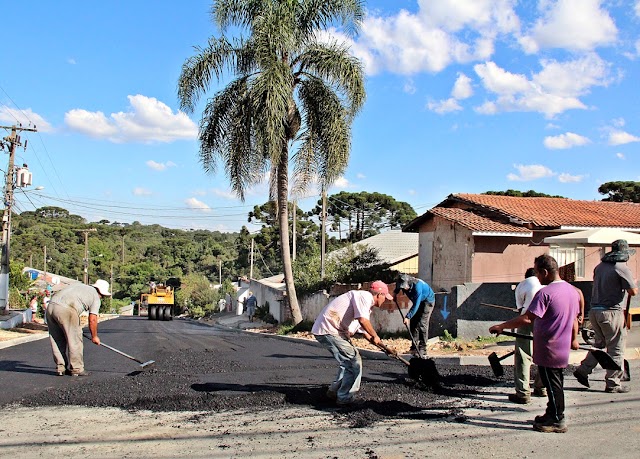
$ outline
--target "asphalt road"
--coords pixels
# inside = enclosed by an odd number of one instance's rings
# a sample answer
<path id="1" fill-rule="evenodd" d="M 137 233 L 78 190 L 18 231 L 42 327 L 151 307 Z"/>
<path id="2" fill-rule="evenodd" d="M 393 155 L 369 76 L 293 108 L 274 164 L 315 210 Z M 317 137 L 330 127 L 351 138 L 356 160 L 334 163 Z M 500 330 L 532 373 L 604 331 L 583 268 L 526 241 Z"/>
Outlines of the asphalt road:
<path id="1" fill-rule="evenodd" d="M 493 378 L 490 367 L 438 365 L 445 391 L 437 395 L 405 383 L 406 366 L 385 356 L 365 357 L 361 407 L 338 409 L 325 399 L 322 384 L 332 380 L 337 365 L 327 351 L 307 341 L 295 342 L 211 327 L 184 320 L 161 322 L 135 317 L 124 317 L 99 324 L 101 340 L 144 361 L 156 360 L 156 367 L 139 373 L 137 363 L 87 341 L 84 360 L 91 376 L 84 378 L 56 377 L 47 339 L 0 350 L 0 456 L 23 457 L 210 457 L 409 458 L 439 457 L 445 455 L 460 457 L 557 457 L 590 458 L 599 457 L 636 458 L 640 447 L 640 360 L 631 361 L 632 378 L 629 394 L 605 394 L 602 369 L 593 373 L 591 391 L 580 386 L 567 369 L 565 381 L 569 430 L 568 434 L 543 434 L 531 431 L 531 418 L 543 412 L 546 399 L 534 399 L 531 405 L 513 405 L 505 397 L 513 391 L 509 366 L 504 379 Z"/>

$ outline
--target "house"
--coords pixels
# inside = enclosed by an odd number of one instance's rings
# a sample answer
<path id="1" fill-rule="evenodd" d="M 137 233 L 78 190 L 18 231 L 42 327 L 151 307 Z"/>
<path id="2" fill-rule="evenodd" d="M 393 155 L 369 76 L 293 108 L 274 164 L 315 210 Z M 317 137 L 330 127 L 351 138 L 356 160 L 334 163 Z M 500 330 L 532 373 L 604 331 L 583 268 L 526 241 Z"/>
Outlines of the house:
<path id="1" fill-rule="evenodd" d="M 564 275 L 575 281 L 592 281 L 592 272 L 605 251 L 605 247 L 579 243 L 559 244 L 543 242 L 547 237 L 597 228 L 613 228 L 633 232 L 640 232 L 640 204 L 625 202 L 585 201 L 562 198 L 521 197 L 469 194 L 452 194 L 435 207 L 415 219 L 402 230 L 406 232 L 417 232 L 419 236 L 419 261 L 418 276 L 432 285 L 436 289 L 450 289 L 454 286 L 468 283 L 517 282 L 521 280 L 527 268 L 531 266 L 535 257 L 545 253 L 552 255 L 565 270 Z M 636 276 L 640 273 L 640 260 L 637 253 L 629 260 L 628 265 Z"/>
<path id="2" fill-rule="evenodd" d="M 400 272 L 414 275 L 418 275 L 419 234 L 414 233 L 410 233 L 399 230 L 390 230 L 382 233 L 354 243 L 347 248 L 342 248 L 332 252 L 327 255 L 328 259 L 345 253 L 350 248 L 369 248 L 376 251 L 381 262 L 390 265 L 390 269 L 396 270 Z"/>

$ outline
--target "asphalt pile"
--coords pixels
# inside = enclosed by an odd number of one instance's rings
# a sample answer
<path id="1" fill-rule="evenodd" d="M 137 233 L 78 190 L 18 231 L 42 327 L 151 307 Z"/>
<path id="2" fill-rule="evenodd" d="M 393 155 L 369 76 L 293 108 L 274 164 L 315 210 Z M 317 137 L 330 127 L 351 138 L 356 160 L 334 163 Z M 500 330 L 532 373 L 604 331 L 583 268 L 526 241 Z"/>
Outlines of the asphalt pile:
<path id="1" fill-rule="evenodd" d="M 128 410 L 215 412 L 227 410 L 270 410 L 293 405 L 304 406 L 334 413 L 337 420 L 351 427 L 364 427 L 388 418 L 420 419 L 424 420 L 444 418 L 464 423 L 463 408 L 478 405 L 477 395 L 490 386 L 511 385 L 512 373 L 507 367 L 503 378 L 495 378 L 489 366 L 437 365 L 442 386 L 436 390 L 408 377 L 405 365 L 383 359 L 363 359 L 366 371 L 356 405 L 338 408 L 326 395 L 326 385 L 318 384 L 290 383 L 286 374 L 296 370 L 296 363 L 284 359 L 274 368 L 273 362 L 264 362 L 264 368 L 256 368 L 256 363 L 237 361 L 215 352 L 204 349 L 167 353 L 156 359 L 156 365 L 151 369 L 133 372 L 128 375 L 92 381 L 91 375 L 63 389 L 45 390 L 21 401 L 23 406 L 42 406 L 75 405 L 91 407 L 117 407 Z M 272 375 L 282 374 L 281 380 L 272 377 L 268 383 L 252 383 L 246 381 L 264 381 L 258 377 L 251 377 L 262 372 L 268 372 Z M 333 373 L 334 359 L 324 359 L 320 364 Z"/>

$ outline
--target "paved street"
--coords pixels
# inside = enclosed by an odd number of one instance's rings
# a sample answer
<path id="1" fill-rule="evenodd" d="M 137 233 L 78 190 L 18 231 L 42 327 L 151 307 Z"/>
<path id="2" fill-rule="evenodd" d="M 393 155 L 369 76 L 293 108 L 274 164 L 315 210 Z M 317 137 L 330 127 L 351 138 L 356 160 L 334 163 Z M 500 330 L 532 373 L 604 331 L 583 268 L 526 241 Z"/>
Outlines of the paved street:
<path id="1" fill-rule="evenodd" d="M 531 405 L 516 405 L 506 402 L 506 395 L 512 391 L 511 382 L 488 379 L 485 368 L 438 365 L 450 389 L 446 396 L 434 397 L 400 383 L 406 367 L 381 355 L 374 359 L 365 356 L 362 394 L 366 401 L 364 407 L 351 410 L 338 409 L 317 398 L 322 384 L 332 379 L 336 365 L 326 351 L 308 342 L 294 342 L 206 326 L 189 321 L 157 322 L 131 316 L 100 323 L 101 340 L 143 360 L 157 360 L 156 369 L 140 374 L 137 363 L 86 342 L 87 378 L 55 377 L 47 340 L 39 340 L 0 350 L 0 403 L 22 401 L 22 405 L 5 406 L 0 414 L 0 457 L 198 457 L 418 458 L 443 456 L 474 457 L 637 457 L 640 403 L 640 360 L 631 360 L 630 394 L 605 394 L 602 370 L 592 376 L 592 390 L 585 390 L 570 376 L 566 377 L 568 434 L 543 434 L 532 431 L 530 421 L 544 410 L 546 399 L 534 399 Z M 466 393 L 452 381 L 465 379 L 473 390 Z"/>

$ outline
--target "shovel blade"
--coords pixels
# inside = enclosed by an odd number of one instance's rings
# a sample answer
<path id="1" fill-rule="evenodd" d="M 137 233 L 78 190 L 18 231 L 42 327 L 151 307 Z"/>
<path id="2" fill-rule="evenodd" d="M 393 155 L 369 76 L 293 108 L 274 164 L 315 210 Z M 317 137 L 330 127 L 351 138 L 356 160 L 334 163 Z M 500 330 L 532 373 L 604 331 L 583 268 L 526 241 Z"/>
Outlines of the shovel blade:
<path id="1" fill-rule="evenodd" d="M 151 360 L 140 364 L 141 371 L 142 370 L 149 369 L 155 366 L 155 361 L 153 360 Z"/>

